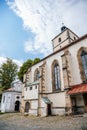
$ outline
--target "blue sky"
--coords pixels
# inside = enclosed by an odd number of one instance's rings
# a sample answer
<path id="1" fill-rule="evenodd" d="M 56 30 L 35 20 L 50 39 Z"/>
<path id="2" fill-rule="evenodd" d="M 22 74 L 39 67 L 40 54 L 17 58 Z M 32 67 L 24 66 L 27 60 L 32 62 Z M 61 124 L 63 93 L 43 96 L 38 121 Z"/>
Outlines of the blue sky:
<path id="1" fill-rule="evenodd" d="M 42 58 L 52 52 L 52 48 L 51 41 L 53 37 L 60 33 L 60 28 L 62 24 L 62 22 L 69 28 L 80 36 L 85 34 L 86 32 L 87 34 L 87 0 L 78 0 L 80 1 L 72 0 L 69 1 L 67 0 L 21 0 L 0 0 L 0 63 L 4 62 L 6 57 L 8 57 L 14 60 L 19 64 L 25 61 L 30 58 L 30 59 L 34 59 L 36 57 Z"/>
<path id="2" fill-rule="evenodd" d="M 28 53 L 25 53 L 24 48 L 24 42 L 29 39 L 33 40 L 34 34 L 29 30 L 25 30 L 23 27 L 23 22 L 21 18 L 19 17 L 12 11 L 4 0 L 0 0 L 0 46 L 1 44 L 0 49 L 0 56 L 3 57 L 9 57 L 9 58 L 23 61 L 27 60 L 29 58 L 33 59 L 35 56 L 36 55 L 32 55 Z M 38 57 L 38 53 L 36 56 Z"/>

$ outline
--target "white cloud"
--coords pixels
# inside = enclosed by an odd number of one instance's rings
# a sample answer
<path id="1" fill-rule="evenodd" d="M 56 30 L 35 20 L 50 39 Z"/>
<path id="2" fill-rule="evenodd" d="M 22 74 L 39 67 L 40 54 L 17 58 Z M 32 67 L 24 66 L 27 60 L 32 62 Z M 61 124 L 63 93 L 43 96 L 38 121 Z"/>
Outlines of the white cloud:
<path id="1" fill-rule="evenodd" d="M 22 64 L 23 62 L 21 59 L 20 61 L 18 60 L 12 59 L 12 61 L 18 65 L 19 68 Z M 2 56 L 0 58 L 0 66 L 4 63 L 6 62 L 7 58 Z"/>
<path id="2" fill-rule="evenodd" d="M 21 65 L 22 67 L 23 62 L 24 61 L 20 60 L 21 61 L 13 59 L 13 62 L 17 64 L 19 68 Z"/>
<path id="3" fill-rule="evenodd" d="M 44 53 L 42 54 L 46 55 L 52 51 L 52 47 L 51 42 L 52 38 L 60 32 L 61 23 L 64 22 L 67 27 L 69 27 L 75 32 L 80 35 L 86 33 L 87 27 L 86 25 L 87 21 L 87 14 L 86 16 L 87 8 L 87 1 L 85 0 L 78 0 L 80 1 L 72 0 L 68 1 L 68 0 L 31 0 L 14 0 L 14 2 L 10 2 L 10 0 L 7 0 L 7 2 L 10 7 L 18 16 L 22 18 L 23 22 L 23 25 L 25 29 L 30 30 L 35 34 L 34 40 L 32 41 L 29 40 L 25 42 L 24 47 L 25 52 L 29 52 L 36 53 L 34 52 L 40 53 Z"/>
<path id="4" fill-rule="evenodd" d="M 6 62 L 6 58 L 4 57 L 0 57 L 0 66 L 4 63 Z"/>

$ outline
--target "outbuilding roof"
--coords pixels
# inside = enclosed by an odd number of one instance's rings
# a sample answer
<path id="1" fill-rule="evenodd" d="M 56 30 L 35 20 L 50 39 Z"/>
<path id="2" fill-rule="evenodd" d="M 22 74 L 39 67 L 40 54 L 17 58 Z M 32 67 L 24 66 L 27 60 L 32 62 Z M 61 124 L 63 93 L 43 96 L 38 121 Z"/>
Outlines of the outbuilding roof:
<path id="1" fill-rule="evenodd" d="M 66 93 L 70 95 L 74 94 L 83 93 L 87 93 L 87 84 L 81 84 L 73 86 L 72 87 L 72 88 Z"/>

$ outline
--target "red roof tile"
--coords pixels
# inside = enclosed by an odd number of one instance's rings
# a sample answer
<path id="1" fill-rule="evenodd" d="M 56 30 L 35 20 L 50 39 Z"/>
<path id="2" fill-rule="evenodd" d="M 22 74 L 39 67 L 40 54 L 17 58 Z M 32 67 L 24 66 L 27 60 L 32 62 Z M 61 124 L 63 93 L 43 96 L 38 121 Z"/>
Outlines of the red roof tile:
<path id="1" fill-rule="evenodd" d="M 72 94 L 82 93 L 86 93 L 87 91 L 87 84 L 81 84 L 73 86 L 72 86 L 71 90 L 70 90 L 66 93 L 71 95 Z"/>

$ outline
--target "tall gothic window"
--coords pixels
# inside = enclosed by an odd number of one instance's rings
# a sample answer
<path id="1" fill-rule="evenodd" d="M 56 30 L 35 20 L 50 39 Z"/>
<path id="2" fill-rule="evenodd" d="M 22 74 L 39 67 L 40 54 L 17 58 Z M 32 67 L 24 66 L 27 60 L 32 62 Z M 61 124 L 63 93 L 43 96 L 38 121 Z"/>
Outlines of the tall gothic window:
<path id="1" fill-rule="evenodd" d="M 83 50 L 81 54 L 82 63 L 85 75 L 86 81 L 87 79 L 87 52 L 86 52 Z"/>
<path id="2" fill-rule="evenodd" d="M 54 62 L 52 66 L 52 74 L 53 86 L 53 90 L 59 90 L 60 88 L 60 70 L 59 66 L 57 62 Z"/>
<path id="3" fill-rule="evenodd" d="M 39 71 L 40 70 L 36 69 L 34 75 L 34 81 L 40 80 L 39 79 Z"/>
<path id="4" fill-rule="evenodd" d="M 54 69 L 54 79 L 55 85 L 55 89 L 60 89 L 60 73 L 59 75 L 60 71 L 59 73 L 59 68 L 58 64 L 55 64 Z"/>

